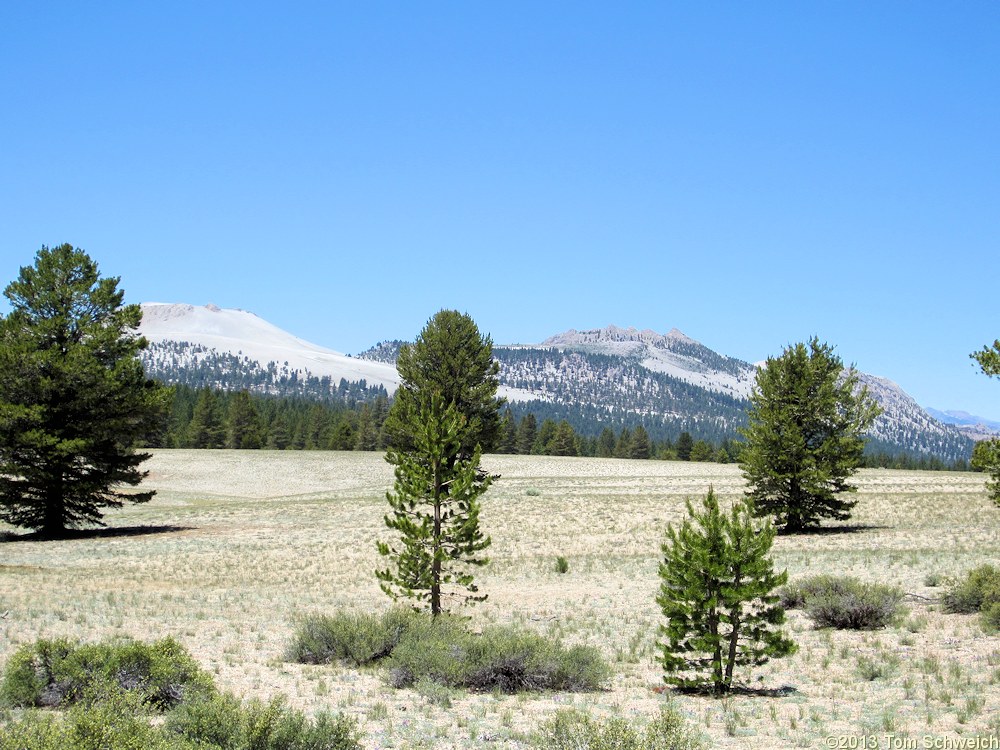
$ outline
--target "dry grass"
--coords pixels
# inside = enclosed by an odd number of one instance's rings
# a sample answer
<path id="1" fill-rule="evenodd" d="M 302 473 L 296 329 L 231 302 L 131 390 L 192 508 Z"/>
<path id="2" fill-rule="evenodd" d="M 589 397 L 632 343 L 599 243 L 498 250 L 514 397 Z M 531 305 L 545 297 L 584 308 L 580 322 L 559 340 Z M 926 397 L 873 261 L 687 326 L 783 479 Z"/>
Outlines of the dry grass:
<path id="1" fill-rule="evenodd" d="M 388 689 L 377 672 L 284 663 L 281 656 L 299 614 L 344 608 L 374 610 L 389 606 L 374 577 L 376 539 L 387 534 L 382 523 L 392 471 L 379 454 L 299 452 L 157 451 L 149 464 L 156 500 L 109 515 L 112 527 L 181 527 L 177 530 L 50 542 L 11 541 L 0 545 L 0 619 L 0 661 L 22 643 L 47 635 L 92 640 L 122 633 L 146 639 L 175 635 L 226 689 L 263 699 L 281 691 L 298 709 L 342 709 L 361 720 L 368 747 L 520 747 L 533 728 L 558 708 L 574 705 L 597 715 L 620 715 L 643 723 L 665 699 L 654 646 L 661 615 L 655 604 L 659 550 L 666 524 L 684 517 L 684 498 L 698 498 L 712 483 L 722 499 L 739 497 L 743 483 L 736 466 L 627 460 L 488 456 L 485 467 L 503 475 L 484 499 L 483 523 L 493 538 L 492 563 L 479 577 L 490 601 L 469 611 L 474 625 L 512 621 L 602 649 L 616 669 L 611 689 L 600 694 L 507 696 L 454 694 L 445 709 L 413 691 Z M 916 599 L 899 626 L 876 632 L 817 631 L 798 611 L 789 617 L 800 652 L 759 670 L 763 689 L 788 688 L 783 696 L 737 695 L 722 701 L 688 695 L 671 698 L 721 748 L 825 747 L 825 737 L 870 734 L 917 738 L 1000 732 L 1000 639 L 982 633 L 974 616 L 946 615 L 931 603 Z M 864 470 L 853 532 L 778 538 L 775 559 L 793 577 L 829 571 L 902 586 L 908 592 L 935 598 L 941 591 L 923 586 L 928 574 L 957 574 L 984 562 L 998 562 L 1000 516 L 986 498 L 981 475 Z M 557 555 L 567 557 L 569 573 L 555 573 Z"/>

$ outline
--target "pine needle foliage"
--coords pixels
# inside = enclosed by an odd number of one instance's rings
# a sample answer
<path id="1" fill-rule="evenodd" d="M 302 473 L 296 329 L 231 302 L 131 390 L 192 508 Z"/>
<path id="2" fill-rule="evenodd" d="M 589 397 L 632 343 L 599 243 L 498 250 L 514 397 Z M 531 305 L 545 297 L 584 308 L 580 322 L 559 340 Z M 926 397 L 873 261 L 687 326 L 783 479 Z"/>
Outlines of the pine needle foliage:
<path id="1" fill-rule="evenodd" d="M 664 557 L 659 569 L 661 585 L 657 600 L 667 621 L 659 630 L 665 640 L 660 644 L 666 683 L 687 690 L 707 690 L 719 695 L 731 691 L 736 668 L 762 665 L 771 659 L 793 654 L 797 647 L 780 629 L 786 617 L 775 589 L 787 583 L 787 572 L 775 573 L 769 554 L 776 532 L 769 522 L 756 529 L 746 504 L 735 503 L 728 514 L 723 512 L 711 487 L 697 512 L 688 500 L 688 518 L 677 528 L 670 526 L 662 550 Z"/>
<path id="2" fill-rule="evenodd" d="M 747 496 L 757 517 L 772 516 L 782 532 L 796 533 L 818 525 L 821 519 L 847 520 L 857 501 L 843 496 L 857 489 L 847 481 L 860 467 L 865 443 L 864 434 L 882 410 L 859 380 L 854 368 L 845 370 L 841 359 L 833 353 L 833 347 L 813 337 L 806 343 L 798 343 L 785 349 L 781 357 L 768 359 L 766 365 L 758 370 L 756 384 L 752 392 L 748 426 L 740 431 L 747 441 L 739 459 L 742 472 L 749 486 Z"/>
<path id="3" fill-rule="evenodd" d="M 122 485 L 137 486 L 147 474 L 138 467 L 150 455 L 133 449 L 157 431 L 167 411 L 170 391 L 147 378 L 136 355 L 147 343 L 137 332 L 142 313 L 138 305 L 124 305 L 117 278 L 101 278 L 96 263 L 83 251 L 66 244 L 51 249 L 42 247 L 33 266 L 21 268 L 19 276 L 4 291 L 12 311 L 0 320 L 0 519 L 17 526 L 33 529 L 48 537 L 59 537 L 72 527 L 102 524 L 102 509 L 120 507 L 124 501 L 142 503 L 153 497 L 153 491 L 122 491 Z"/>
<path id="4" fill-rule="evenodd" d="M 976 444 L 971 461 L 973 468 L 988 473 L 991 477 L 986 484 L 986 490 L 991 500 L 1000 507 L 1000 439 L 990 439 Z M 981 351 L 972 353 L 971 357 L 978 362 L 984 374 L 991 376 L 1000 377 L 1000 340 L 995 340 L 991 348 L 984 347 Z"/>
<path id="5" fill-rule="evenodd" d="M 410 450 L 389 449 L 385 459 L 396 466 L 394 489 L 386 495 L 392 510 L 385 518 L 385 525 L 401 534 L 397 543 L 378 542 L 379 554 L 390 559 L 389 567 L 375 571 L 384 592 L 395 600 L 404 597 L 416 600 L 418 607 L 428 605 L 433 616 L 444 612 L 444 597 L 455 592 L 449 591 L 454 586 L 468 593 L 458 596 L 465 602 L 483 601 L 487 596 L 479 595 L 471 570 L 486 564 L 489 559 L 480 555 L 492 542 L 479 528 L 480 497 L 490 486 L 494 477 L 479 471 L 480 455 L 478 446 L 467 459 L 460 456 L 467 421 L 453 403 L 445 404 L 442 394 L 436 393 L 420 409 L 418 417 L 410 420 Z"/>

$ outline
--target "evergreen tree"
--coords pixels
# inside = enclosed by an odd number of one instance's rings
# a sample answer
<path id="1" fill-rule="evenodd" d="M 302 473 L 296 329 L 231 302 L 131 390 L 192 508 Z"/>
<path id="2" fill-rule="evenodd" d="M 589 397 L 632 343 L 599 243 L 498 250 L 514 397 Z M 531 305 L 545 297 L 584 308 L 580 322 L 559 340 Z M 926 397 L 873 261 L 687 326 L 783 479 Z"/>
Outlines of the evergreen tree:
<path id="1" fill-rule="evenodd" d="M 510 408 L 506 408 L 504 412 L 501 425 L 501 439 L 497 451 L 502 454 L 513 454 L 517 452 L 518 433 L 517 426 Z"/>
<path id="2" fill-rule="evenodd" d="M 206 388 L 200 392 L 189 427 L 188 445 L 193 448 L 224 448 L 226 431 L 223 423 L 222 412 L 217 395 L 213 390 Z"/>
<path id="3" fill-rule="evenodd" d="M 554 434 L 547 447 L 547 454 L 557 456 L 577 456 L 578 452 L 575 433 L 568 421 L 562 420 L 557 426 Z"/>
<path id="4" fill-rule="evenodd" d="M 613 431 L 608 427 L 604 427 L 601 432 L 597 441 L 596 452 L 596 456 L 605 458 L 614 456 L 615 442 L 615 436 Z"/>
<path id="5" fill-rule="evenodd" d="M 678 459 L 684 461 L 690 461 L 691 455 L 694 445 L 694 441 L 691 435 L 687 431 L 682 431 L 679 436 L 675 448 Z"/>
<path id="6" fill-rule="evenodd" d="M 389 597 L 407 596 L 428 604 L 433 617 L 444 611 L 444 599 L 452 586 L 465 588 L 464 601 L 481 601 L 471 570 L 486 563 L 480 555 L 491 543 L 479 530 L 479 498 L 496 478 L 480 469 L 481 449 L 493 449 L 499 436 L 501 401 L 496 398 L 497 372 L 489 337 L 483 337 L 470 317 L 451 311 L 441 311 L 429 321 L 414 344 L 401 348 L 399 370 L 402 381 L 386 423 L 391 443 L 385 459 L 396 467 L 394 491 L 386 494 L 393 513 L 385 518 L 386 525 L 402 535 L 397 545 L 378 542 L 379 554 L 389 558 L 389 567 L 375 572 Z"/>
<path id="7" fill-rule="evenodd" d="M 269 448 L 280 450 L 285 450 L 290 446 L 291 442 L 290 428 L 288 418 L 284 412 L 278 412 L 270 425 L 267 444 Z"/>
<path id="8" fill-rule="evenodd" d="M 787 348 L 779 358 L 769 358 L 765 366 L 758 370 L 756 383 L 752 393 L 748 426 L 740 431 L 747 440 L 740 459 L 742 472 L 749 485 L 748 496 L 758 517 L 773 515 L 781 530 L 793 533 L 814 526 L 824 517 L 845 521 L 856 503 L 843 498 L 840 494 L 856 491 L 847 481 L 860 465 L 865 442 L 862 433 L 869 428 L 881 410 L 865 388 L 858 388 L 858 377 L 853 368 L 846 371 L 831 347 L 814 337 L 807 344 L 799 343 Z"/>
<path id="9" fill-rule="evenodd" d="M 974 447 L 971 460 L 971 466 L 974 470 L 988 473 L 991 477 L 986 483 L 986 488 L 990 498 L 998 505 L 1000 505 L 1000 439 L 994 438 L 977 442 Z"/>
<path id="10" fill-rule="evenodd" d="M 367 404 L 362 406 L 358 419 L 355 448 L 353 449 L 363 451 L 373 451 L 378 449 L 379 433 L 376 427 L 374 417 Z"/>
<path id="11" fill-rule="evenodd" d="M 797 648 L 779 629 L 786 617 L 774 590 L 787 582 L 787 571 L 775 575 L 769 553 L 776 533 L 768 521 L 761 529 L 755 529 L 746 505 L 736 502 L 728 515 L 722 512 L 711 487 L 698 513 L 688 500 L 688 517 L 678 529 L 668 526 L 667 541 L 662 547 L 664 559 L 659 569 L 661 587 L 657 600 L 668 623 L 659 630 L 666 639 L 661 645 L 665 682 L 687 689 L 711 688 L 717 695 L 731 690 L 735 667 L 765 664 L 769 659 L 789 655 Z"/>
<path id="12" fill-rule="evenodd" d="M 558 429 L 557 423 L 551 419 L 545 419 L 542 423 L 539 429 L 533 446 L 531 452 L 536 455 L 548 455 L 550 452 L 550 446 L 555 436 Z"/>
<path id="13" fill-rule="evenodd" d="M 517 441 L 517 453 L 523 455 L 531 454 L 537 434 L 537 421 L 534 414 L 529 413 L 524 415 L 520 421 L 518 428 Z"/>
<path id="14" fill-rule="evenodd" d="M 986 485 L 988 495 L 995 504 L 1000 505 L 1000 439 L 993 439 L 975 444 L 972 459 L 972 467 L 978 470 L 987 472 L 991 478 Z M 985 375 L 1000 377 L 1000 340 L 995 340 L 991 349 L 984 346 L 982 350 L 971 355 L 979 364 Z"/>
<path id="15" fill-rule="evenodd" d="M 635 459 L 648 459 L 651 455 L 651 445 L 648 433 L 642 425 L 638 425 L 632 433 L 628 454 L 629 457 Z"/>
<path id="16" fill-rule="evenodd" d="M 244 390 L 237 393 L 230 400 L 227 419 L 228 431 L 227 447 L 235 449 L 259 449 L 262 445 L 262 436 L 259 416 L 248 392 Z"/>
<path id="17" fill-rule="evenodd" d="M 451 310 L 441 310 L 429 320 L 414 344 L 401 346 L 396 364 L 402 382 L 396 394 L 385 425 L 388 444 L 395 448 L 404 449 L 412 438 L 412 424 L 408 424 L 409 415 L 420 413 L 422 399 L 439 392 L 447 403 L 453 403 L 458 411 L 466 420 L 460 457 L 468 458 L 474 453 L 477 444 L 482 452 L 494 451 L 500 436 L 500 408 L 504 402 L 497 398 L 499 365 L 493 358 L 491 337 L 482 335 L 470 316 Z"/>
<path id="18" fill-rule="evenodd" d="M 52 249 L 42 246 L 32 267 L 22 267 L 18 277 L 4 291 L 12 311 L 0 320 L 0 519 L 13 525 L 37 530 L 47 537 L 63 536 L 67 529 L 89 524 L 102 525 L 103 508 L 118 508 L 126 500 L 139 503 L 150 500 L 154 492 L 122 492 L 122 485 L 137 486 L 147 474 L 138 468 L 150 455 L 133 450 L 136 443 L 161 430 L 169 407 L 170 392 L 146 377 L 137 355 L 147 344 L 137 333 L 142 313 L 138 305 L 123 305 L 124 293 L 118 289 L 119 278 L 100 278 L 97 264 L 83 251 L 66 244 Z"/>
<path id="19" fill-rule="evenodd" d="M 627 427 L 623 427 L 618 437 L 613 454 L 615 458 L 628 458 L 631 447 L 632 435 L 631 430 Z"/>
<path id="20" fill-rule="evenodd" d="M 693 462 L 708 462 L 713 460 L 714 452 L 712 447 L 706 440 L 699 440 L 694 443 L 689 454 L 689 460 Z"/>

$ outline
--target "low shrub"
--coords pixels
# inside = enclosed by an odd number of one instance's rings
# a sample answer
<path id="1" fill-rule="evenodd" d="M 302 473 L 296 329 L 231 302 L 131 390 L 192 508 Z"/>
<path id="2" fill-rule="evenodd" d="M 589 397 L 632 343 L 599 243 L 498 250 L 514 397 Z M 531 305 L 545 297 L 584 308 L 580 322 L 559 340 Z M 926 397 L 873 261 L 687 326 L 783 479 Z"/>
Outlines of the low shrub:
<path id="1" fill-rule="evenodd" d="M 943 595 L 942 600 L 945 610 L 954 613 L 982 613 L 982 621 L 985 628 L 992 631 L 1000 630 L 1000 569 L 990 565 L 983 565 L 969 571 L 964 579 L 957 582 Z"/>
<path id="2" fill-rule="evenodd" d="M 787 608 L 802 608 L 814 621 L 818 627 L 832 627 L 840 629 L 873 629 L 885 627 L 895 620 L 899 615 L 904 593 L 897 587 L 874 583 L 866 583 L 850 577 L 825 575 L 808 578 L 784 588 L 779 594 L 782 604 Z"/>
<path id="3" fill-rule="evenodd" d="M 535 742 L 537 747 L 553 750 L 701 750 L 707 746 L 699 735 L 687 725 L 680 713 L 671 707 L 664 707 L 657 718 L 648 724 L 644 732 L 634 728 L 631 722 L 621 718 L 613 718 L 598 722 L 577 709 L 568 709 L 559 711 L 543 725 Z"/>
<path id="4" fill-rule="evenodd" d="M 101 692 L 101 700 L 96 702 L 81 702 L 74 705 L 62 716 L 32 709 L 0 728 L 0 750 L 109 750 L 193 750 L 197 747 L 183 738 L 169 737 L 158 728 L 152 726 L 146 713 L 150 707 L 141 692 L 106 686 Z"/>
<path id="5" fill-rule="evenodd" d="M 591 647 L 577 646 L 568 649 L 538 634 L 510 627 L 492 627 L 479 634 L 471 633 L 460 619 L 444 615 L 434 619 L 411 611 L 393 610 L 383 616 L 342 614 L 331 617 L 311 617 L 303 620 L 288 651 L 291 659 L 311 663 L 345 662 L 358 666 L 384 660 L 387 666 L 389 683 L 395 687 L 411 687 L 421 681 L 430 681 L 451 688 L 463 687 L 478 690 L 498 690 L 509 693 L 525 690 L 596 690 L 609 678 L 610 669 L 597 650 Z"/>
<path id="6" fill-rule="evenodd" d="M 62 717 L 32 709 L 17 720 L 0 727 L 0 750 L 200 750 L 359 750 L 360 744 L 356 722 L 344 716 L 321 713 L 311 722 L 300 712 L 287 708 L 280 697 L 266 703 L 256 700 L 243 704 L 234 696 L 214 694 L 186 701 L 167 714 L 163 725 L 153 725 L 146 714 L 149 705 L 140 692 L 109 687 L 96 702 L 74 704 Z"/>
<path id="7" fill-rule="evenodd" d="M 566 574 L 569 570 L 569 564 L 567 560 L 564 556 L 557 556 L 555 563 L 555 572 L 559 574 Z"/>
<path id="8" fill-rule="evenodd" d="M 368 614 L 341 612 L 333 616 L 312 615 L 302 618 L 286 654 L 287 659 L 300 663 L 319 664 L 337 662 L 344 662 L 354 666 L 363 666 L 387 657 L 397 645 L 404 632 L 419 619 L 419 614 L 411 610 L 394 608 L 379 616 Z"/>
<path id="9" fill-rule="evenodd" d="M 942 600 L 945 610 L 954 613 L 975 613 L 1000 602 L 1000 570 L 990 565 L 983 565 L 969 571 L 964 579 L 957 582 L 943 595 Z"/>
<path id="10" fill-rule="evenodd" d="M 245 703 L 229 694 L 219 694 L 200 700 L 186 702 L 167 715 L 163 728 L 164 735 L 203 749 L 220 748 L 227 750 L 356 750 L 361 747 L 356 723 L 349 717 L 322 712 L 316 715 L 314 721 L 309 721 L 303 713 L 286 707 L 283 695 L 266 702 L 255 699 Z"/>
<path id="11" fill-rule="evenodd" d="M 497 690 L 507 693 L 535 690 L 587 691 L 599 689 L 610 676 L 610 669 L 597 650 L 591 647 L 577 646 L 567 649 L 541 635 L 508 627 L 492 626 L 479 635 L 468 632 L 458 621 L 439 617 L 407 632 L 390 658 L 391 683 L 399 687 L 408 686 L 421 679 L 430 679 L 443 685 L 484 691 Z"/>
<path id="12" fill-rule="evenodd" d="M 199 667 L 184 648 L 171 637 L 150 644 L 129 640 L 92 644 L 77 644 L 64 639 L 41 640 L 21 648 L 8 660 L 0 688 L 0 696 L 7 705 L 25 707 L 55 707 L 73 704 L 90 696 L 88 702 L 101 702 L 93 695 L 95 691 L 112 692 L 117 689 L 142 695 L 145 702 L 158 709 L 168 709 L 190 696 L 214 692 L 212 678 Z"/>

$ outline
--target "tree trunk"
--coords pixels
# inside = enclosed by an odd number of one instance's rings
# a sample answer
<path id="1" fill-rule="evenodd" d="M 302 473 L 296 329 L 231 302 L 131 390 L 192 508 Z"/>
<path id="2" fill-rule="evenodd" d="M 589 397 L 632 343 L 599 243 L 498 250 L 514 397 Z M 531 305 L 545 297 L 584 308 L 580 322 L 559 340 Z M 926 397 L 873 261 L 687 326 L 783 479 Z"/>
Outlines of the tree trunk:
<path id="1" fill-rule="evenodd" d="M 441 517 L 441 495 L 442 491 L 440 466 L 435 467 L 433 495 L 434 508 L 432 554 L 431 587 L 431 610 L 432 618 L 436 618 L 442 611 L 441 600 L 441 562 L 439 554 L 441 543 L 442 522 Z"/>

